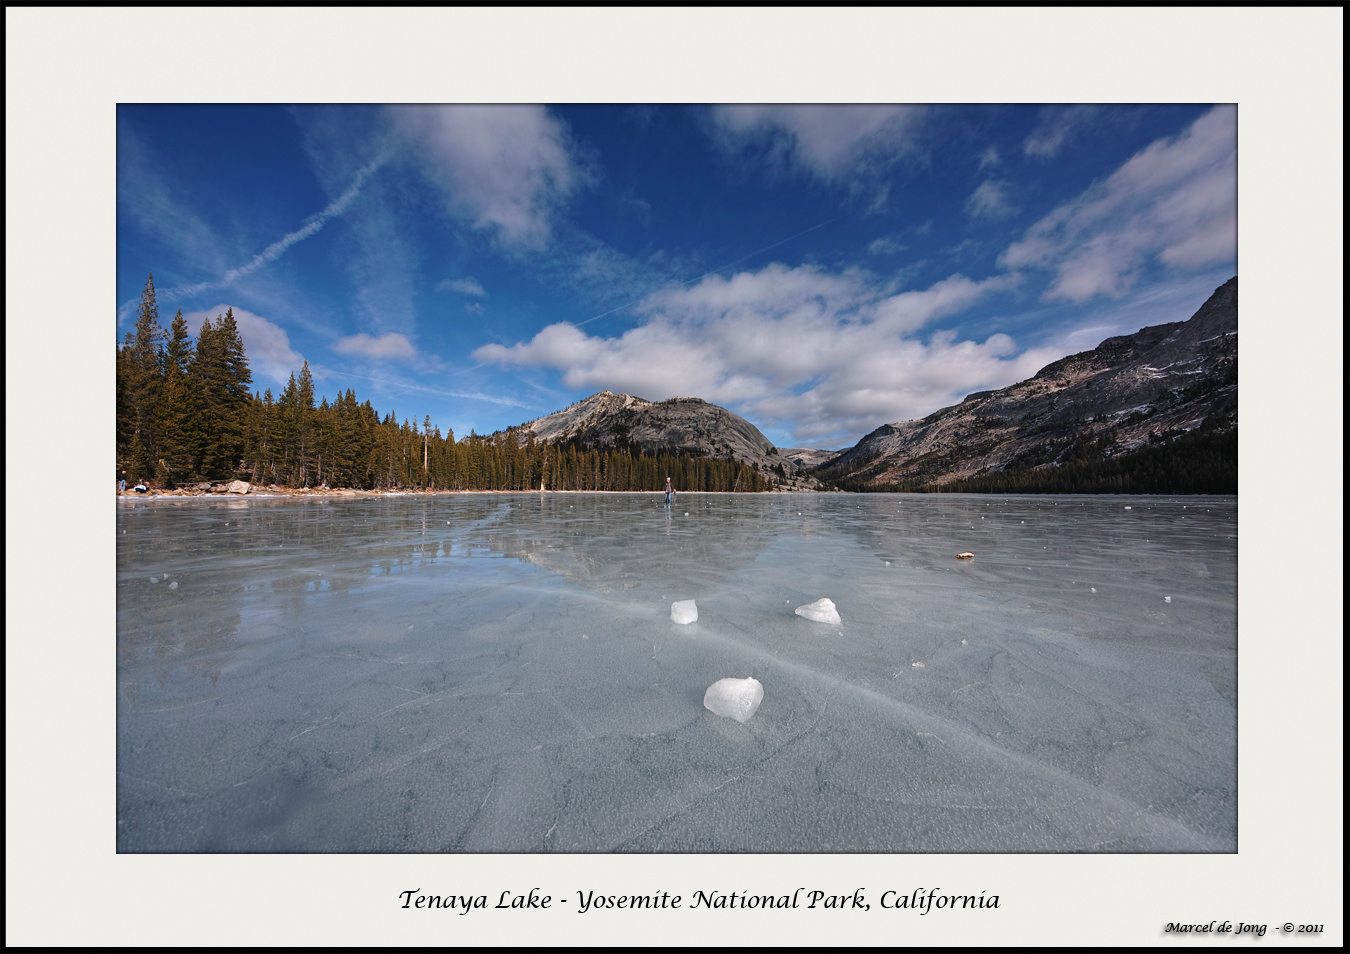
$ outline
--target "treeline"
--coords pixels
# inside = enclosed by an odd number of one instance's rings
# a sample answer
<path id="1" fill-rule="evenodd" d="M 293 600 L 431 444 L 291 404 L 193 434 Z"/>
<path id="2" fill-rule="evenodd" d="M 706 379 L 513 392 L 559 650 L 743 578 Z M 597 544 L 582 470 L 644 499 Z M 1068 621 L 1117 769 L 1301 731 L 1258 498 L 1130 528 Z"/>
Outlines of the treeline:
<path id="1" fill-rule="evenodd" d="M 1082 494 L 1237 494 L 1237 428 L 1221 430 L 1203 427 L 1187 434 L 1155 434 L 1149 444 L 1110 458 L 1071 457 L 1057 466 L 1015 465 L 1003 471 L 984 474 L 940 484 L 919 481 L 880 485 L 851 484 L 848 480 L 838 482 L 840 489 L 871 492 Z"/>
<path id="2" fill-rule="evenodd" d="M 368 401 L 359 403 L 351 388 L 315 406 L 314 382 L 306 362 L 279 395 L 250 393 L 251 373 L 232 310 L 204 323 L 194 343 L 180 310 L 167 331 L 160 327 L 152 277 L 143 292 L 134 330 L 127 333 L 117 352 L 117 475 L 167 488 L 234 479 L 293 487 L 447 490 L 579 490 L 658 491 L 669 475 L 678 490 L 759 492 L 771 488 L 756 468 L 738 462 L 669 454 L 647 455 L 635 449 L 588 450 L 580 447 L 539 444 L 516 428 L 488 436 L 473 435 L 457 442 L 452 429 L 443 434 L 425 417 L 421 426 L 387 413 L 383 420 Z"/>

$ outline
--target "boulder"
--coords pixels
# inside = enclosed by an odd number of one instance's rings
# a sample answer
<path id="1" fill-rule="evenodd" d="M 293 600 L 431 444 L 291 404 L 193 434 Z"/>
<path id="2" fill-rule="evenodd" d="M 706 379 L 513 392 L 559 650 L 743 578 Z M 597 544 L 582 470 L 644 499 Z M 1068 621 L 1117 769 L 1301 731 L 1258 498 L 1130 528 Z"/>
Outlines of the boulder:
<path id="1" fill-rule="evenodd" d="M 247 494 L 251 492 L 251 485 L 247 482 L 240 480 L 234 480 L 228 484 L 226 489 L 228 493 L 243 494 Z"/>

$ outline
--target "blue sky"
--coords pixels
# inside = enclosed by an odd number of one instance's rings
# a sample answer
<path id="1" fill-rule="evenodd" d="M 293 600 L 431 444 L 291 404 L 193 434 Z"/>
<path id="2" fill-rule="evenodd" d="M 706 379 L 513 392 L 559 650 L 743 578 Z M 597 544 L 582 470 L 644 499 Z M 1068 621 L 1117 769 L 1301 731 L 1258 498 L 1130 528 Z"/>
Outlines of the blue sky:
<path id="1" fill-rule="evenodd" d="M 117 338 L 130 329 L 146 275 L 153 271 L 164 325 L 180 308 L 193 326 L 231 306 L 239 319 L 258 391 L 279 388 L 307 359 L 322 395 L 350 388 L 381 411 L 469 434 L 520 424 L 605 388 L 654 399 L 694 394 L 751 419 L 778 446 L 845 447 L 881 424 L 923 416 L 976 390 L 1010 385 L 1057 358 L 1150 324 L 1187 318 L 1236 268 L 1236 109 L 1228 106 L 300 107 L 123 105 L 117 108 Z"/>

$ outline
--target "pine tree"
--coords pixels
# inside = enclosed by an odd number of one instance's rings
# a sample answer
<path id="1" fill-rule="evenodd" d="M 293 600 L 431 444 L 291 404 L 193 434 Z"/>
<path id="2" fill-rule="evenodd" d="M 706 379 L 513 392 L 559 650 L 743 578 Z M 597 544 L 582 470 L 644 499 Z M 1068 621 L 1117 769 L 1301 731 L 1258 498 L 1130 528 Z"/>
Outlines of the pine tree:
<path id="1" fill-rule="evenodd" d="M 171 486 L 188 482 L 193 476 L 195 460 L 193 437 L 197 430 L 194 419 L 197 411 L 196 391 L 189 373 L 194 350 L 180 309 L 171 323 L 168 342 L 163 351 L 162 365 L 164 374 L 161 398 L 158 408 L 157 425 L 160 458 L 166 463 L 166 483 Z"/>
<path id="2" fill-rule="evenodd" d="M 251 378 L 243 344 L 231 308 L 212 325 L 209 319 L 204 322 L 199 335 L 191 370 L 199 399 L 197 469 L 202 476 L 212 479 L 228 479 L 243 461 L 248 414 L 252 398 L 248 388 Z"/>
<path id="3" fill-rule="evenodd" d="M 314 448 L 314 419 L 315 415 L 313 379 L 306 359 L 296 384 L 294 410 L 294 430 L 296 445 L 296 457 L 300 486 L 309 486 L 310 474 L 313 468 Z"/>
<path id="4" fill-rule="evenodd" d="M 129 417 L 129 438 L 125 461 L 131 476 L 138 479 L 151 477 L 155 474 L 159 449 L 156 428 L 156 416 L 161 397 L 163 373 L 160 362 L 160 347 L 166 337 L 158 322 L 158 312 L 152 274 L 143 291 L 134 331 L 128 334 L 124 345 L 123 388 Z"/>

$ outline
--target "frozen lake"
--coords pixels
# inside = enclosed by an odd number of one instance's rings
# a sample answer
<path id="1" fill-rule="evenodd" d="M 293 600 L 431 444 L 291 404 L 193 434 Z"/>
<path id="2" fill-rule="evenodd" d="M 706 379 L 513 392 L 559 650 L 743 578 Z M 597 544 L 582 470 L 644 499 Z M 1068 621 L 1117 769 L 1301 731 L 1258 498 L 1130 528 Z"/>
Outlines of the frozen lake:
<path id="1" fill-rule="evenodd" d="M 117 847 L 126 852 L 1236 852 L 1236 772 L 1237 498 L 1227 497 L 1065 497 L 937 495 L 680 495 L 669 512 L 658 494 L 534 494 L 358 498 L 119 500 L 117 518 Z M 763 704 L 744 725 L 703 708 L 704 691 L 720 678 L 753 676 L 764 686 Z M 836 603 L 842 623 L 811 622 L 793 611 L 824 596 Z M 673 624 L 671 602 L 696 600 L 697 622 Z"/>

